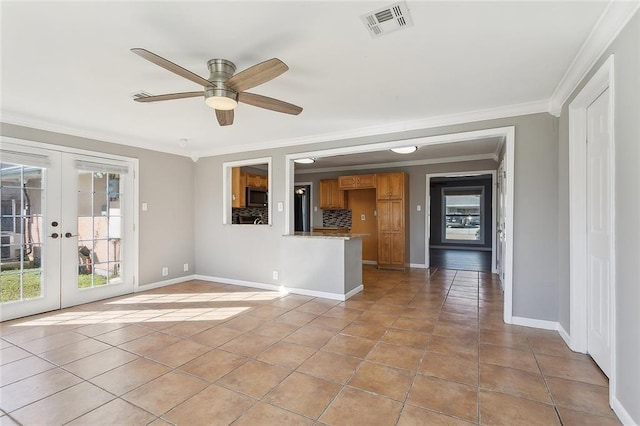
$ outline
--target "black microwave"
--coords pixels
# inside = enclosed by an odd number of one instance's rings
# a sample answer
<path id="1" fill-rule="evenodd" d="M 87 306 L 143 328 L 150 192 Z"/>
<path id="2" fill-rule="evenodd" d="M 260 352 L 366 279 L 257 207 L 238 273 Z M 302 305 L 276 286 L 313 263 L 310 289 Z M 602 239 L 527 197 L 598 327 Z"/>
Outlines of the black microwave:
<path id="1" fill-rule="evenodd" d="M 248 207 L 266 207 L 268 204 L 268 193 L 265 188 L 261 188 L 247 187 L 246 190 L 246 202 Z"/>

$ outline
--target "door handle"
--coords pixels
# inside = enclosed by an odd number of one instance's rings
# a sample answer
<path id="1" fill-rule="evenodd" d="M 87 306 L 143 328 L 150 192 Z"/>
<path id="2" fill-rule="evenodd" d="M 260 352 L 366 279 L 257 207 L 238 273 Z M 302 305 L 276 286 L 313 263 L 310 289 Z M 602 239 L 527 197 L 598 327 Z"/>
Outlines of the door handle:
<path id="1" fill-rule="evenodd" d="M 55 239 L 58 238 L 59 234 L 57 233 L 52 233 L 51 236 L 51 238 Z"/>
<path id="2" fill-rule="evenodd" d="M 68 238 L 76 237 L 78 235 L 74 235 L 70 232 L 66 232 L 68 233 L 65 233 L 65 237 Z"/>

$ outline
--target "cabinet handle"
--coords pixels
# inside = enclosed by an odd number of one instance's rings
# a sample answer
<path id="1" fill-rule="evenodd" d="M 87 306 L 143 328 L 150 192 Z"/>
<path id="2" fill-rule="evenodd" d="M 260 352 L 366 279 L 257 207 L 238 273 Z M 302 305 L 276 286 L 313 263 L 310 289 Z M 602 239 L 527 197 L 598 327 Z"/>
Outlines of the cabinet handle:
<path id="1" fill-rule="evenodd" d="M 58 238 L 59 234 L 57 233 L 52 233 L 51 236 L 51 238 L 55 239 Z"/>
<path id="2" fill-rule="evenodd" d="M 65 237 L 68 238 L 70 238 L 78 236 L 79 235 L 74 235 L 70 232 L 66 232 L 68 233 L 65 233 Z"/>

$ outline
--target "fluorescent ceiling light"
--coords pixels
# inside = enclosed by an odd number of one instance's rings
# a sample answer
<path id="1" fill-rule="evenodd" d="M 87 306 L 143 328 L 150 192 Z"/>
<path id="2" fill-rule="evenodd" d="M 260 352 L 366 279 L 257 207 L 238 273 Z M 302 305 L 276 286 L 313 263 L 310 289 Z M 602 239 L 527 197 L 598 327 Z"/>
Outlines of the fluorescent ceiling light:
<path id="1" fill-rule="evenodd" d="M 299 158 L 301 159 L 296 159 L 295 158 L 294 163 L 303 164 L 311 164 L 315 162 L 315 159 L 313 158 Z"/>
<path id="2" fill-rule="evenodd" d="M 390 149 L 392 152 L 400 154 L 409 154 L 414 152 L 419 148 L 416 146 L 410 146 L 408 147 L 394 148 Z"/>

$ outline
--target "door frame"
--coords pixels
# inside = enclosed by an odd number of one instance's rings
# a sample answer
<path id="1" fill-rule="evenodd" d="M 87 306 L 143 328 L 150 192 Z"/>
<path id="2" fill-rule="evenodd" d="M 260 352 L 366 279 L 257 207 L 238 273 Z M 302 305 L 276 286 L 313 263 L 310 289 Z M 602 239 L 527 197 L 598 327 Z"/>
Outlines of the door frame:
<path id="1" fill-rule="evenodd" d="M 95 151 L 39 142 L 23 139 L 4 136 L 0 136 L 0 142 L 4 142 L 29 148 L 33 148 L 64 153 L 80 155 L 118 161 L 124 161 L 130 163 L 133 182 L 133 194 L 131 194 L 133 200 L 132 223 L 133 221 L 132 242 L 131 265 L 133 276 L 133 292 L 139 292 L 139 189 L 139 181 L 138 177 L 139 171 L 139 160 L 135 158 Z"/>
<path id="2" fill-rule="evenodd" d="M 615 267 L 616 261 L 615 244 L 615 140 L 614 111 L 615 107 L 614 90 L 614 57 L 612 53 L 569 105 L 569 186 L 570 248 L 569 252 L 570 272 L 569 284 L 570 296 L 570 327 L 568 343 L 572 350 L 587 353 L 588 314 L 587 309 L 587 214 L 586 210 L 587 178 L 587 149 L 586 145 L 587 133 L 587 109 L 605 90 L 609 88 L 609 122 L 611 139 L 610 154 L 610 186 L 611 202 L 609 206 L 612 234 L 610 240 L 611 265 L 610 274 L 611 293 L 609 310 L 610 316 L 611 358 L 610 401 L 614 394 L 616 379 L 616 306 L 615 302 L 616 292 Z"/>
<path id="3" fill-rule="evenodd" d="M 426 174 L 425 219 L 425 268 L 429 268 L 430 264 L 429 260 L 430 256 L 429 240 L 431 235 L 430 233 L 431 213 L 430 180 L 435 177 L 458 177 L 480 175 L 491 175 L 492 194 L 491 203 L 492 208 L 491 219 L 491 248 L 492 252 L 491 263 L 491 273 L 497 273 L 496 262 L 496 246 L 497 242 L 496 235 L 496 222 L 497 214 L 496 210 L 497 204 L 496 188 L 497 170 L 485 170 L 475 171 L 470 171 Z M 487 235 L 485 232 L 485 239 Z"/>
<path id="4" fill-rule="evenodd" d="M 354 154 L 415 145 L 418 146 L 451 143 L 464 141 L 479 140 L 490 137 L 501 137 L 503 142 L 506 177 L 508 183 L 505 199 L 505 210 L 507 215 L 505 223 L 506 243 L 505 266 L 504 301 L 503 319 L 507 323 L 512 324 L 513 284 L 513 256 L 514 238 L 513 234 L 514 214 L 515 158 L 515 126 L 500 127 L 480 130 L 475 130 L 414 138 L 404 139 L 360 145 L 295 153 L 285 155 L 285 203 L 284 234 L 293 234 L 293 188 L 295 179 L 294 168 L 295 170 L 294 160 L 304 158 L 325 157 L 346 154 Z M 495 158 L 498 162 L 500 151 L 495 153 Z"/>

